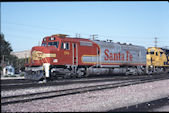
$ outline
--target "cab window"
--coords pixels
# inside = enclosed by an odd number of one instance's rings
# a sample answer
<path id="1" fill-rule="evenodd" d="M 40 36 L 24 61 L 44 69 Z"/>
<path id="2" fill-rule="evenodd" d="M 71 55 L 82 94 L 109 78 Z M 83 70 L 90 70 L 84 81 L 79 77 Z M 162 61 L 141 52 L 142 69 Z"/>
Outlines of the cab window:
<path id="1" fill-rule="evenodd" d="M 62 41 L 61 48 L 62 49 L 64 49 L 64 46 L 63 48 L 64 44 Z"/>
<path id="2" fill-rule="evenodd" d="M 61 48 L 62 49 L 64 49 L 69 50 L 70 48 L 70 44 L 67 42 L 63 43 L 62 41 Z"/>
<path id="3" fill-rule="evenodd" d="M 150 54 L 147 50 L 146 54 Z"/>
<path id="4" fill-rule="evenodd" d="M 69 48 L 69 43 L 67 41 L 66 45 L 66 49 L 69 50 L 70 46 Z"/>
<path id="5" fill-rule="evenodd" d="M 58 48 L 59 44 L 58 40 L 57 42 L 48 42 L 48 46 L 56 46 L 54 47 Z"/>
<path id="6" fill-rule="evenodd" d="M 41 47 L 42 46 L 46 46 L 47 44 L 46 43 L 42 43 Z"/>
<path id="7" fill-rule="evenodd" d="M 162 57 L 163 52 L 160 52 L 160 57 Z"/>

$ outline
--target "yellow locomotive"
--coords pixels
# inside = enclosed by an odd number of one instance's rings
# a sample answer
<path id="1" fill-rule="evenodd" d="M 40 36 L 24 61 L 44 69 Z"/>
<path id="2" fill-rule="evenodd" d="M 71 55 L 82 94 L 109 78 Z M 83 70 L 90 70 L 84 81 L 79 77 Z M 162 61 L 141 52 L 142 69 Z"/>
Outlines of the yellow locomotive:
<path id="1" fill-rule="evenodd" d="M 146 62 L 147 72 L 149 74 L 156 73 L 169 72 L 169 50 L 167 49 L 156 47 L 149 47 L 147 50 L 147 56 L 146 54 L 147 64 Z"/>

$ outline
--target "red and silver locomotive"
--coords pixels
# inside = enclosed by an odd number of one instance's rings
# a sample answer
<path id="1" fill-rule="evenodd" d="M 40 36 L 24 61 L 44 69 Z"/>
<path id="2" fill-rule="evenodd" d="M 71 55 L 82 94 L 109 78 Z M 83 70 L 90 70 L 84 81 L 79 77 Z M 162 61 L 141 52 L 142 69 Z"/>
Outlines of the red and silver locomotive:
<path id="1" fill-rule="evenodd" d="M 28 79 L 40 80 L 41 79 L 53 79 L 61 76 L 65 78 L 76 77 L 85 77 L 91 75 L 112 74 L 127 74 L 125 75 L 131 74 L 135 75 L 139 74 L 140 75 L 145 73 L 146 67 L 146 48 L 141 46 L 132 45 L 116 43 L 109 41 L 105 41 L 93 40 L 81 38 L 71 38 L 66 35 L 62 34 L 57 34 L 43 38 L 42 45 L 33 47 L 31 51 L 31 57 L 28 64 L 27 64 L 25 69 L 26 71 L 25 77 Z"/>

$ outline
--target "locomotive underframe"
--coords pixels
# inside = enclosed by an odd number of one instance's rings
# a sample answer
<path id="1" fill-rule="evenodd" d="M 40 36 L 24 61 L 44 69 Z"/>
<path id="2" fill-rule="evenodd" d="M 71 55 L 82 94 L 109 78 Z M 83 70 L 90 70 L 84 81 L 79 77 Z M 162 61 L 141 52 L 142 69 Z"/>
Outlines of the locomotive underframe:
<path id="1" fill-rule="evenodd" d="M 148 75 L 155 74 L 168 73 L 169 73 L 169 67 L 165 66 L 167 67 L 161 66 L 155 66 L 151 65 L 146 67 L 146 72 Z"/>
<path id="2" fill-rule="evenodd" d="M 28 79 L 39 80 L 51 80 L 56 79 L 61 77 L 62 78 L 73 78 L 77 77 L 78 78 L 90 76 L 95 75 L 130 75 L 141 75 L 146 74 L 146 70 L 145 66 L 127 66 L 111 67 L 95 66 L 87 65 L 89 66 L 73 65 L 55 65 L 45 64 L 42 66 L 32 67 L 28 67 L 24 70 L 26 70 L 26 76 L 24 76 Z"/>

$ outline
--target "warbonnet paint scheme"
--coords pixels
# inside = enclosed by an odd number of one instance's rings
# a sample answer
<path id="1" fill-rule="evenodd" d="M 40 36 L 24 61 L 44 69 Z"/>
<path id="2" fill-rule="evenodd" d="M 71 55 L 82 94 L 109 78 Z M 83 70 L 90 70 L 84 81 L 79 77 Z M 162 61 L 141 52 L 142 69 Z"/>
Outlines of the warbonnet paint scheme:
<path id="1" fill-rule="evenodd" d="M 98 75 L 107 74 L 112 75 L 116 74 L 135 75 L 141 75 L 147 73 L 146 62 L 146 52 L 147 52 L 146 48 L 142 46 L 138 46 L 130 44 L 123 44 L 106 41 L 93 40 L 82 38 L 72 38 L 67 35 L 63 34 L 55 34 L 57 35 L 48 36 L 43 39 L 41 46 L 36 46 L 32 48 L 31 52 L 31 56 L 28 63 L 25 69 L 26 71 L 25 78 L 29 79 L 38 80 L 43 80 L 54 79 L 60 77 L 68 78 L 73 77 L 86 77 L 90 75 Z"/>

